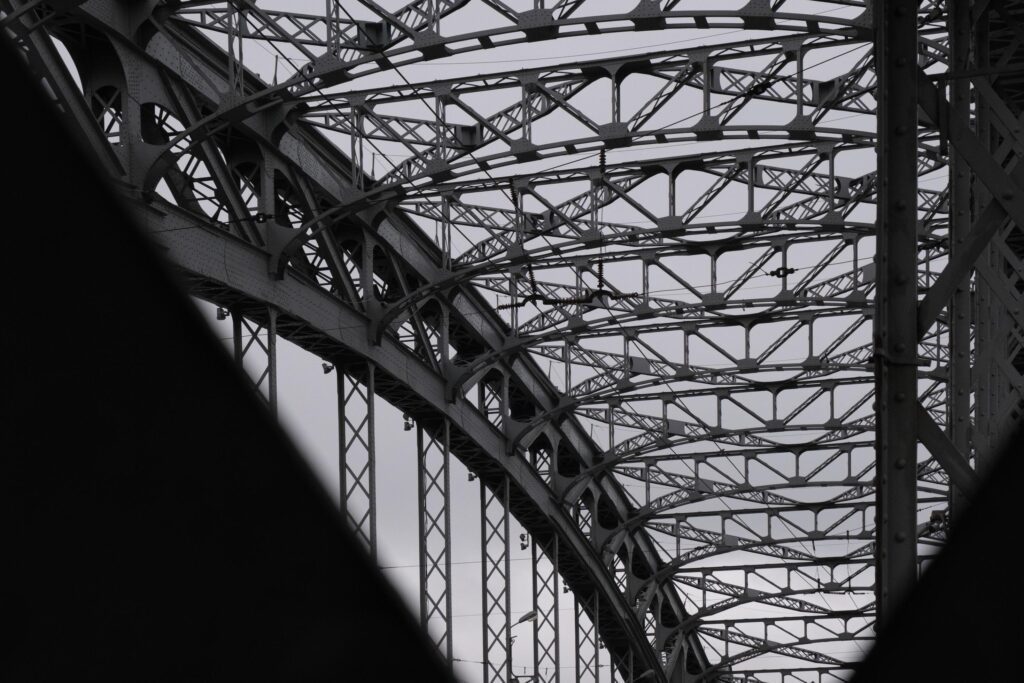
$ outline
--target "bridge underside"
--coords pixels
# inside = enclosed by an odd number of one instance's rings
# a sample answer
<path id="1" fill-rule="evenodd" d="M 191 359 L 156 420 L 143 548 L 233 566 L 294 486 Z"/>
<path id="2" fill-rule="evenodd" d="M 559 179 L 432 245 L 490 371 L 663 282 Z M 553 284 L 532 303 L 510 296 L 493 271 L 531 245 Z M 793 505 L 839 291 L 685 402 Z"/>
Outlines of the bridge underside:
<path id="1" fill-rule="evenodd" d="M 593 0 L 458 0 L 283 2 L 1 3 L 3 29 L 140 222 L 179 268 L 193 296 L 212 303 L 232 330 L 231 348 L 273 410 L 279 405 L 278 339 L 321 358 L 337 380 L 338 488 L 352 527 L 374 558 L 387 541 L 380 509 L 394 503 L 393 473 L 376 466 L 399 411 L 417 443 L 407 462 L 417 493 L 419 616 L 433 643 L 461 675 L 490 682 L 526 675 L 542 681 L 846 681 L 885 619 L 930 561 L 1021 413 L 1024 180 L 1016 162 L 1023 150 L 1020 3 L 862 0 L 641 1 L 635 7 Z M 456 624 L 453 604 L 466 602 L 452 568 L 470 547 L 480 567 L 473 627 Z M 451 473 L 469 472 L 480 531 L 469 540 L 452 532 L 453 499 L 466 495 Z M 512 562 L 519 530 L 522 551 L 529 551 L 528 614 Z M 471 656 L 459 631 L 474 634 Z"/>

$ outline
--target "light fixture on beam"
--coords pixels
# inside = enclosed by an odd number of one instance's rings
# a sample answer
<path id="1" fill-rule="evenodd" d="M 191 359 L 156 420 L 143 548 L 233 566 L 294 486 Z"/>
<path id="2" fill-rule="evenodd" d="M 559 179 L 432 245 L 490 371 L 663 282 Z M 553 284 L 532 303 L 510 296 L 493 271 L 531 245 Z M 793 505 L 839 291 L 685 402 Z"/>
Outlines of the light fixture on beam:
<path id="1" fill-rule="evenodd" d="M 536 610 L 532 610 L 522 615 L 517 621 L 516 625 L 527 622 L 537 621 L 537 614 Z"/>

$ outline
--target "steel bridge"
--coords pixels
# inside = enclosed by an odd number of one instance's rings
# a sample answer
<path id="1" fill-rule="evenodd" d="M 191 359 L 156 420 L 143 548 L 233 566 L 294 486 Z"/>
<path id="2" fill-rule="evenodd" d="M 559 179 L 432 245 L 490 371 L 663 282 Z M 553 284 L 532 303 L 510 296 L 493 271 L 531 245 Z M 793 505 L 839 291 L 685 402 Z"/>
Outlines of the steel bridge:
<path id="1" fill-rule="evenodd" d="M 278 340 L 285 340 L 322 360 L 337 380 L 338 487 L 349 523 L 374 558 L 384 540 L 378 512 L 395 502 L 377 455 L 398 409 L 417 446 L 405 461 L 417 483 L 419 619 L 440 652 L 465 678 L 484 681 L 846 681 L 876 632 L 928 564 L 1021 412 L 1024 366 L 1024 199 L 1021 70 L 1024 7 L 1010 0 L 627 0 L 205 1 L 2 1 L 0 26 L 132 212 L 179 269 L 191 293 L 232 324 L 232 349 L 272 411 L 278 409 Z M 452 533 L 453 473 L 463 467 L 476 488 L 479 534 L 468 540 Z M 521 550 L 529 550 L 528 613 L 518 614 L 512 557 L 520 530 Z M 453 558 L 471 545 L 481 571 L 473 587 L 453 581 Z M 454 624 L 453 602 L 476 590 L 477 617 L 471 627 Z M 478 644 L 470 664 L 456 633 L 461 627 Z"/>

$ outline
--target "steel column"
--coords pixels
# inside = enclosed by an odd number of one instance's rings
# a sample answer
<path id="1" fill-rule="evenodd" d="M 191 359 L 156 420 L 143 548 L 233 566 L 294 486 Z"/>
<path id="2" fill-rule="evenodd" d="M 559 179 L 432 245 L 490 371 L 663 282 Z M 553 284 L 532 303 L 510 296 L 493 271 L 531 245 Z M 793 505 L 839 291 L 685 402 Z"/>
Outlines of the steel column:
<path id="1" fill-rule="evenodd" d="M 557 683 L 560 679 L 559 634 L 559 598 L 557 564 L 558 546 L 556 536 L 547 547 L 542 548 L 535 538 L 531 544 L 531 557 L 533 565 L 533 608 L 536 614 L 533 624 L 533 663 L 536 682 Z"/>
<path id="2" fill-rule="evenodd" d="M 971 452 L 971 276 L 960 282 L 951 299 L 948 311 L 950 380 L 948 388 L 947 433 L 955 449 L 966 456 Z M 950 243 L 951 259 L 955 259 L 966 239 L 972 223 L 970 170 L 962 156 L 950 148 Z M 950 71 L 954 73 L 966 72 L 970 64 L 972 27 L 970 14 L 972 1 L 951 2 L 948 21 L 951 53 Z M 951 81 L 950 94 L 953 114 L 966 120 L 970 118 L 971 101 L 970 80 L 958 78 Z M 966 503 L 964 492 L 960 487 L 951 486 L 950 515 L 956 517 Z"/>
<path id="3" fill-rule="evenodd" d="M 876 406 L 877 551 L 876 584 L 878 621 L 882 624 L 907 593 L 917 578 L 916 538 L 917 460 L 917 333 L 915 316 L 910 314 L 917 308 L 917 29 L 916 2 L 909 0 L 875 0 L 876 66 L 878 77 L 878 142 L 877 289 L 875 329 Z"/>
<path id="4" fill-rule="evenodd" d="M 511 573 L 509 544 L 510 536 L 508 502 L 508 478 L 503 478 L 498 490 L 493 491 L 480 481 L 481 505 L 481 559 L 482 653 L 483 683 L 500 683 L 511 679 L 511 593 L 509 579 Z"/>
<path id="5" fill-rule="evenodd" d="M 975 5 L 975 69 L 981 74 L 972 79 L 977 96 L 977 131 L 981 146 L 1004 171 L 1010 167 L 1008 182 L 998 189 L 975 182 L 975 204 L 982 216 L 994 214 L 997 220 L 987 225 L 992 236 L 978 263 L 976 325 L 976 469 L 983 474 L 992 466 L 991 455 L 1001 449 L 1003 441 L 1020 422 L 1024 403 L 1024 317 L 1020 314 L 1024 307 L 1020 284 L 1024 279 L 1024 169 L 1019 161 L 1024 152 L 1024 115 L 1020 115 L 1024 102 L 1010 72 L 1000 77 L 1000 72 L 1013 71 L 1019 60 L 1024 32 L 1019 4 L 995 0 Z"/>
<path id="6" fill-rule="evenodd" d="M 560 667 L 558 563 L 558 540 L 556 536 L 542 545 L 534 536 L 531 541 L 533 604 L 536 617 L 533 623 L 533 663 L 536 682 L 557 683 L 560 679 Z M 542 479 L 549 480 L 554 466 L 552 449 L 545 444 L 532 448 L 530 453 L 533 469 Z"/>
<path id="7" fill-rule="evenodd" d="M 442 420 L 437 429 L 428 431 L 422 424 L 417 426 L 419 525 L 419 564 L 421 584 L 420 597 L 420 612 L 421 622 L 442 655 L 449 663 L 452 659 L 451 562 L 450 533 L 449 462 L 450 427 L 447 420 Z"/>
<path id="8" fill-rule="evenodd" d="M 589 617 L 584 610 L 581 602 L 577 597 L 574 601 L 575 663 L 575 680 L 580 683 L 587 682 L 600 683 L 600 648 L 598 643 L 597 626 Z"/>
<path id="9" fill-rule="evenodd" d="M 261 312 L 265 317 L 265 322 L 257 322 L 249 320 L 240 309 L 236 308 L 231 311 L 233 335 L 233 354 L 236 362 L 244 369 L 245 360 L 258 354 L 262 358 L 252 372 L 254 388 L 267 404 L 273 414 L 277 415 L 277 308 L 267 305 Z"/>
<path id="10" fill-rule="evenodd" d="M 995 313 L 997 302 L 995 291 L 997 284 L 989 282 L 989 278 L 981 277 L 978 282 L 974 308 L 976 356 L 976 371 L 974 379 L 977 430 L 978 434 L 976 445 L 978 471 L 983 472 L 986 465 L 986 455 L 992 451 L 993 443 L 996 385 L 997 376 L 993 371 L 993 350 L 999 335 L 997 330 L 998 322 Z M 975 206 L 980 215 L 978 228 L 987 228 L 988 235 L 978 261 L 979 271 L 992 273 L 992 267 L 997 260 L 989 243 L 1003 221 L 1003 215 L 998 215 L 999 207 L 984 184 L 975 182 L 973 190 Z M 986 69 L 991 67 L 991 52 L 989 48 L 989 20 L 984 14 L 974 18 L 976 22 L 975 33 L 977 52 L 975 59 L 975 68 Z M 990 147 L 993 134 L 988 109 L 979 103 L 977 107 L 976 133 L 983 144 Z M 981 222 L 985 214 L 998 214 L 989 217 L 987 221 Z"/>
<path id="11" fill-rule="evenodd" d="M 336 367 L 338 404 L 339 468 L 342 506 L 353 529 L 375 559 L 377 550 L 376 502 L 375 413 L 375 365 L 368 361 L 364 367 Z"/>
<path id="12" fill-rule="evenodd" d="M 266 376 L 268 387 L 268 403 L 272 413 L 276 416 L 278 404 L 277 377 L 277 326 L 278 310 L 273 307 L 268 307 L 267 315 L 268 321 L 266 326 L 267 334 L 267 367 Z"/>

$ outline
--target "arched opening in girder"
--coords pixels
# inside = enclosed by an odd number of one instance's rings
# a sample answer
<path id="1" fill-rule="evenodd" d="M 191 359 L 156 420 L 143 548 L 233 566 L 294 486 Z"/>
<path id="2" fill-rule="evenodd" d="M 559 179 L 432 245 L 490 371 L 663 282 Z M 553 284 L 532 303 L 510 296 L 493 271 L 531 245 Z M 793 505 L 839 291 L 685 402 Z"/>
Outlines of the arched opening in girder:
<path id="1" fill-rule="evenodd" d="M 273 196 L 274 218 L 279 225 L 290 227 L 297 227 L 305 223 L 308 218 L 308 214 L 303 208 L 304 200 L 285 173 L 279 168 L 274 170 L 273 176 L 274 192 Z"/>
<path id="2" fill-rule="evenodd" d="M 505 382 L 505 375 L 499 370 L 495 368 L 487 372 L 478 383 L 476 399 L 478 408 L 487 418 L 489 422 L 500 429 L 503 424 L 503 389 Z"/>
<path id="3" fill-rule="evenodd" d="M 59 43 L 65 64 L 82 93 L 101 134 L 110 145 L 119 145 L 122 133 L 125 80 L 124 70 L 117 52 L 108 37 L 88 24 L 75 22 L 64 22 L 52 28 L 52 34 Z"/>
<path id="4" fill-rule="evenodd" d="M 582 464 L 578 454 L 564 442 L 560 442 L 557 449 L 556 462 L 557 471 L 560 476 L 568 478 L 577 476 L 581 472 Z"/>

